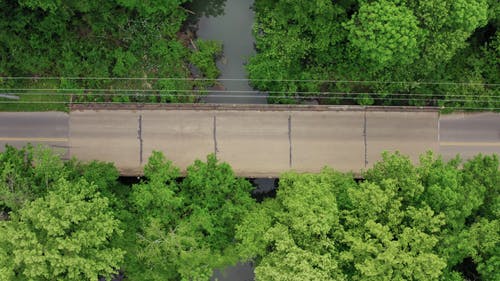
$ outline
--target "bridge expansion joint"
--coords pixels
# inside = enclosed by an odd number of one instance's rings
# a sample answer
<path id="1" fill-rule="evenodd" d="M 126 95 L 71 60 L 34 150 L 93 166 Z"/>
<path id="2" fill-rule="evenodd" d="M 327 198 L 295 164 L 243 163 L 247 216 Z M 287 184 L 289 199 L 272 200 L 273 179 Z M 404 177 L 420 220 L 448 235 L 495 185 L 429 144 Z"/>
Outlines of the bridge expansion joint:
<path id="1" fill-rule="evenodd" d="M 365 109 L 364 113 L 363 128 L 363 134 L 364 152 L 364 167 L 366 168 L 368 165 L 367 145 L 367 112 Z"/>
<path id="2" fill-rule="evenodd" d="M 217 158 L 217 153 L 219 152 L 218 148 L 217 137 L 217 119 L 215 114 L 213 117 L 213 135 L 214 149 L 214 153 Z"/>
<path id="3" fill-rule="evenodd" d="M 142 114 L 140 114 L 138 118 L 138 135 L 137 137 L 139 141 L 139 159 L 141 166 L 143 162 L 143 146 L 142 129 Z"/>
<path id="4" fill-rule="evenodd" d="M 288 132 L 289 150 L 289 167 L 292 168 L 292 134 L 291 136 L 292 128 L 292 120 L 291 113 L 288 117 Z"/>

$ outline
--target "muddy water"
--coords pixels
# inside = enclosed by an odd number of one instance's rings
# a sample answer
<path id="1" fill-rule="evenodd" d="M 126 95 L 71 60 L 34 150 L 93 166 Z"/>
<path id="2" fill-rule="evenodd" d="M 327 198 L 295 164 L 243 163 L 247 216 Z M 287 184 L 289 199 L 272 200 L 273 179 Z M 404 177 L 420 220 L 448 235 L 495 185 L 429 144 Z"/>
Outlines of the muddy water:
<path id="1" fill-rule="evenodd" d="M 216 270 L 212 276 L 211 280 L 216 281 L 253 281 L 254 277 L 253 266 L 249 263 L 240 263 L 235 266 L 228 267 L 223 270 Z"/>
<path id="2" fill-rule="evenodd" d="M 254 46 L 254 39 L 252 33 L 252 28 L 254 20 L 254 11 L 252 10 L 253 0 L 196 0 L 191 7 L 194 13 L 200 17 L 197 24 L 198 28 L 197 35 L 201 39 L 221 41 L 223 45 L 223 57 L 216 63 L 221 72 L 219 79 L 220 86 L 213 88 L 214 92 L 210 94 L 216 97 L 207 97 L 203 101 L 207 103 L 261 104 L 267 103 L 266 95 L 260 93 L 256 93 L 248 84 L 245 66 L 249 57 L 255 53 Z"/>

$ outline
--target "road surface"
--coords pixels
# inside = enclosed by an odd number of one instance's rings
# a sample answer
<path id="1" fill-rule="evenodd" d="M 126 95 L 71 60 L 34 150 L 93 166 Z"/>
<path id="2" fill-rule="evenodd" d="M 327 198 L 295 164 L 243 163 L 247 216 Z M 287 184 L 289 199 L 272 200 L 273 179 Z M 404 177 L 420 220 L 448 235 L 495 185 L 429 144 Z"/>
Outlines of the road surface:
<path id="1" fill-rule="evenodd" d="M 40 144 L 48 146 L 52 148 L 65 159 L 68 157 L 69 129 L 68 125 L 69 119 L 69 114 L 61 112 L 0 112 L 0 151 L 3 151 L 6 144 L 8 144 L 19 148 L 29 143 L 36 145 Z"/>
<path id="2" fill-rule="evenodd" d="M 126 117 L 117 112 L 114 119 L 108 119 L 114 124 L 110 127 L 103 123 L 97 135 L 81 135 L 79 139 L 80 143 L 93 142 L 97 146 L 106 147 L 105 152 L 117 155 L 117 160 L 127 160 L 139 165 L 146 160 L 147 155 L 154 149 L 164 150 L 167 155 L 179 158 L 184 155 L 179 164 L 185 167 L 199 155 L 214 152 L 214 145 L 212 140 L 214 116 L 209 113 L 202 126 L 196 124 L 194 111 L 189 111 L 184 115 L 176 119 L 172 114 L 167 112 L 143 115 L 143 159 L 141 159 L 139 142 L 137 132 L 139 114 Z M 299 129 L 292 131 L 294 137 L 292 145 L 294 155 L 292 167 L 301 169 L 317 160 L 341 169 L 351 164 L 347 161 L 337 162 L 330 162 L 328 158 L 343 158 L 354 155 L 358 165 L 363 165 L 363 153 L 360 149 L 364 141 L 358 137 L 363 134 L 362 119 L 345 113 L 327 121 L 315 122 L 314 118 L 329 118 L 316 113 L 307 113 L 298 118 L 292 116 L 293 126 Z M 439 150 L 446 161 L 459 154 L 466 159 L 479 153 L 500 155 L 500 113 L 459 113 L 440 116 Z M 66 159 L 69 155 L 69 115 L 61 112 L 0 112 L 0 144 L 2 151 L 5 144 L 21 147 L 27 143 L 49 145 Z M 229 115 L 223 116 L 216 121 L 221 128 L 218 133 L 220 138 L 219 156 L 223 156 L 228 162 L 236 161 L 235 154 L 238 146 L 249 147 L 263 145 L 262 139 L 247 140 L 252 129 L 254 133 L 266 134 L 275 141 L 276 149 L 282 156 L 287 153 L 289 143 L 287 132 L 288 114 L 278 114 L 279 118 L 273 118 L 271 122 L 255 122 L 249 117 L 236 118 Z M 404 137 L 406 145 L 414 140 L 409 149 L 423 143 L 419 138 L 421 132 L 415 131 L 410 136 L 403 130 L 394 130 L 390 133 L 382 127 L 399 128 L 393 117 L 381 115 L 375 125 L 369 125 L 368 129 L 372 128 L 372 133 L 379 133 L 373 137 L 368 130 L 367 141 L 375 148 L 366 150 L 366 161 L 370 164 L 378 159 L 378 149 L 389 149 Z M 178 146 L 184 144 L 186 137 L 190 138 L 189 131 L 198 131 L 198 135 L 204 135 L 211 139 L 206 141 L 199 138 L 195 149 L 169 150 L 168 145 L 156 146 L 160 139 L 166 136 Z M 230 139 L 223 136 L 228 134 L 225 126 L 231 126 L 237 123 L 243 126 L 238 138 Z M 245 160 L 261 161 L 272 168 L 265 153 L 251 153 Z M 284 169 L 290 166 L 289 157 L 284 157 L 275 168 Z M 129 141 L 135 149 L 120 149 L 116 142 L 125 143 Z M 98 158 L 101 152 L 88 150 L 86 159 Z M 174 126 L 160 126 L 165 119 L 173 120 Z M 241 161 L 237 165 L 246 170 L 247 161 Z M 331 144 L 315 140 L 317 138 L 330 139 Z M 346 124 L 346 129 L 337 130 L 339 124 Z M 308 145 L 319 148 L 318 150 L 307 150 Z M 78 151 L 80 145 L 74 144 L 73 150 Z M 273 130 L 273 123 L 281 128 Z M 320 154 L 319 150 L 328 151 Z M 189 128 L 186 132 L 182 127 Z M 221 150 L 222 146 L 228 149 Z"/>
<path id="3" fill-rule="evenodd" d="M 500 156 L 500 113 L 456 113 L 458 114 L 444 115 L 440 116 L 440 152 L 445 160 L 451 159 L 459 153 L 463 159 L 468 159 L 480 153 L 485 154 L 496 154 Z"/>
<path id="4" fill-rule="evenodd" d="M 153 150 L 160 150 L 183 171 L 197 159 L 203 159 L 212 152 L 219 159 L 230 164 L 237 175 L 250 178 L 275 177 L 288 170 L 300 172 L 319 172 L 325 165 L 341 171 L 358 173 L 378 161 L 383 151 L 399 151 L 416 161 L 420 154 L 428 150 L 438 151 L 438 112 L 431 110 L 402 109 L 398 108 L 314 106 L 307 107 L 230 105 L 230 106 L 201 106 L 182 107 L 176 106 L 148 107 L 114 110 L 75 110 L 70 115 L 70 155 L 86 161 L 95 159 L 114 163 L 123 175 L 138 175 Z"/>

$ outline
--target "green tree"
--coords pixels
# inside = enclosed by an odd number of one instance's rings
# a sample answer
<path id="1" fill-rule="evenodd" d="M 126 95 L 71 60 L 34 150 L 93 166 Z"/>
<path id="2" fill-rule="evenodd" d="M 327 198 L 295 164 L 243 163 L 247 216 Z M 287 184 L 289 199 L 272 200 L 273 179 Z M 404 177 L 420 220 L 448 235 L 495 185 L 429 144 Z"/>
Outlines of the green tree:
<path id="1" fill-rule="evenodd" d="M 498 84 L 499 63 L 496 39 L 499 26 L 497 1 L 487 0 L 443 0 L 378 0 L 374 1 L 358 0 L 328 1 L 268 0 L 257 0 L 255 6 L 257 12 L 255 30 L 257 54 L 249 60 L 248 71 L 254 87 L 270 93 L 270 102 L 283 103 L 295 103 L 313 99 L 321 103 L 375 105 L 435 105 L 448 107 L 481 108 L 498 108 L 499 88 L 483 84 Z"/>
<path id="2" fill-rule="evenodd" d="M 154 152 L 145 167 L 146 181 L 134 186 L 130 201 L 133 206 L 132 210 L 137 231 L 130 234 L 136 237 L 128 252 L 126 270 L 131 279 L 138 280 L 208 280 L 215 268 L 220 268 L 238 261 L 234 240 L 235 226 L 252 206 L 254 201 L 250 197 L 251 184 L 244 180 L 236 178 L 228 164 L 218 163 L 214 156 L 209 156 L 206 162 L 197 161 L 188 168 L 186 177 L 180 184 L 176 180 L 180 172 L 160 153 Z"/>
<path id="3" fill-rule="evenodd" d="M 353 49 L 351 55 L 359 54 L 357 65 L 362 67 L 366 71 L 373 73 L 391 67 L 406 67 L 414 62 L 417 58 L 419 54 L 419 50 L 418 41 L 421 41 L 421 31 L 418 26 L 418 22 L 412 11 L 403 6 L 397 6 L 394 2 L 382 0 L 373 2 L 365 2 L 361 4 L 358 13 L 353 16 L 346 26 L 349 31 L 348 40 Z"/>
<path id="4" fill-rule="evenodd" d="M 6 0 L 0 2 L 0 76 L 61 77 L 79 77 L 142 78 L 133 80 L 125 79 L 80 79 L 67 81 L 63 79 L 7 79 L 1 88 L 53 89 L 63 89 L 54 96 L 44 91 L 40 93 L 33 93 L 29 91 L 20 91 L 20 101 L 69 102 L 71 94 L 74 102 L 133 102 L 192 102 L 195 98 L 175 97 L 179 92 L 185 95 L 188 90 L 205 87 L 204 83 L 189 81 L 191 74 L 189 62 L 192 57 L 199 63 L 202 74 L 211 77 L 217 74 L 214 68 L 214 55 L 217 51 L 216 45 L 205 44 L 201 51 L 189 50 L 188 45 L 192 32 L 188 31 L 185 23 L 187 15 L 183 6 L 188 0 L 148 1 L 125 0 L 101 1 L 84 1 L 66 0 L 50 1 L 28 0 Z M 23 104 L 1 105 L 0 109 L 35 110 L 40 107 Z M 182 78 L 176 81 L 155 79 L 159 77 Z M 60 110 L 64 105 L 44 105 L 49 109 L 55 108 Z M 130 89 L 137 89 L 138 94 L 131 95 Z M 79 94 L 67 89 L 82 89 Z"/>
<path id="5" fill-rule="evenodd" d="M 0 153 L 0 169 L 1 173 L 0 184 L 0 206 L 5 214 L 10 211 L 20 209 L 26 201 L 30 201 L 35 198 L 35 195 L 29 179 L 33 174 L 32 168 L 33 154 L 33 147 L 26 147 L 18 150 L 11 146 L 6 146 L 4 151 Z"/>
<path id="6" fill-rule="evenodd" d="M 467 219 L 474 222 L 467 231 L 468 236 L 464 236 L 469 241 L 467 249 L 471 252 L 466 253 L 471 257 L 477 266 L 477 270 L 481 276 L 482 280 L 498 280 L 500 276 L 498 269 L 500 265 L 500 171 L 498 157 L 478 155 L 464 164 L 464 179 L 468 184 L 469 188 L 468 193 L 476 194 L 481 197 L 478 207 L 474 208 L 472 215 Z"/>
<path id="7" fill-rule="evenodd" d="M 382 160 L 366 173 L 366 182 L 349 192 L 349 198 L 352 205 L 344 211 L 345 225 L 344 243 L 350 249 L 343 254 L 348 264 L 348 268 L 356 269 L 353 280 L 364 280 L 368 279 L 379 280 L 435 280 L 440 276 L 446 265 L 445 261 L 434 248 L 439 241 L 438 233 L 443 223 L 444 215 L 434 212 L 425 202 L 420 202 L 419 198 L 424 190 L 415 169 L 407 157 L 402 157 L 398 154 L 390 155 L 385 154 Z"/>
<path id="8" fill-rule="evenodd" d="M 275 200 L 266 200 L 246 216 L 242 223 L 238 226 L 237 237 L 241 242 L 240 252 L 245 259 L 256 257 L 257 265 L 255 269 L 256 280 L 347 280 L 345 275 L 339 267 L 339 250 L 335 242 L 335 234 L 339 229 L 339 212 L 335 192 L 331 185 L 332 181 L 338 183 L 338 188 L 343 189 L 355 183 L 349 177 L 328 171 L 324 171 L 319 175 L 300 175 L 293 173 L 288 173 L 281 176 L 279 189 Z"/>
<path id="9" fill-rule="evenodd" d="M 467 40 L 477 28 L 484 26 L 487 22 L 488 5 L 486 0 L 472 0 L 474 1 L 460 0 L 456 1 L 450 0 L 441 1 L 427 0 L 421 0 L 419 1 L 403 1 L 413 12 L 418 19 L 425 33 L 425 38 L 423 41 L 422 64 L 422 71 L 429 70 L 436 70 L 438 64 L 443 64 L 449 61 L 458 51 L 467 45 Z"/>
<path id="10" fill-rule="evenodd" d="M 68 170 L 58 156 L 54 154 L 51 150 L 43 146 L 33 147 L 29 145 L 19 150 L 11 146 L 6 145 L 4 152 L 0 153 L 0 206 L 3 212 L 20 209 L 24 204 L 33 200 L 45 194 L 50 188 L 53 182 L 68 175 Z"/>
<path id="11" fill-rule="evenodd" d="M 381 161 L 364 173 L 365 181 L 355 183 L 351 175 L 325 170 L 315 175 L 289 173 L 282 175 L 276 198 L 266 200 L 245 217 L 239 226 L 236 237 L 240 242 L 241 258 L 254 260 L 257 265 L 255 271 L 257 280 L 463 280 L 467 273 L 477 270 L 484 280 L 496 280 L 499 256 L 498 205 L 499 171 L 497 157 L 479 156 L 462 164 L 458 158 L 446 163 L 429 153 L 422 156 L 419 165 L 415 165 L 405 155 L 384 153 Z M 465 263 L 471 257 L 473 264 Z"/>
<path id="12" fill-rule="evenodd" d="M 276 81 L 280 80 L 301 79 L 313 80 L 318 79 L 328 79 L 332 63 L 341 60 L 344 55 L 345 47 L 342 43 L 347 34 L 341 24 L 347 19 L 346 7 L 351 1 L 343 1 L 343 6 L 326 0 L 308 1 L 281 0 L 279 1 L 256 1 L 255 5 L 257 13 L 254 29 L 258 54 L 251 58 L 247 67 L 253 85 L 262 90 L 276 91 L 280 93 L 271 93 L 271 102 L 284 103 L 296 102 L 292 99 L 284 99 L 288 96 L 294 97 L 297 91 L 320 91 L 322 84 L 315 82 Z"/>
<path id="13" fill-rule="evenodd" d="M 477 270 L 481 276 L 482 281 L 483 280 L 491 281 L 500 279 L 500 273 L 497 271 L 500 266 L 500 259 L 499 255 L 500 249 L 500 221 L 497 215 L 497 219 L 490 220 L 482 218 L 472 225 L 469 234 L 467 238 L 470 244 L 469 247 L 471 248 L 469 253 L 473 260 L 477 265 Z"/>
<path id="14" fill-rule="evenodd" d="M 110 241 L 122 232 L 118 227 L 119 221 L 115 219 L 108 205 L 108 200 L 99 194 L 95 185 L 90 184 L 83 179 L 76 182 L 69 182 L 60 178 L 53 186 L 46 196 L 37 199 L 27 204 L 18 212 L 12 213 L 11 221 L 2 222 L 2 256 L 0 262 L 7 266 L 1 273 L 6 280 L 96 280 L 101 276 L 108 277 L 112 274 L 117 272 L 123 259 L 124 252 L 120 249 L 110 247 Z"/>
<path id="15" fill-rule="evenodd" d="M 205 76 L 210 79 L 215 79 L 219 76 L 220 72 L 217 67 L 215 61 L 222 53 L 222 46 L 219 42 L 213 41 L 206 41 L 201 39 L 197 39 L 195 45 L 197 49 L 191 54 L 190 61 L 197 67 L 198 67 Z"/>

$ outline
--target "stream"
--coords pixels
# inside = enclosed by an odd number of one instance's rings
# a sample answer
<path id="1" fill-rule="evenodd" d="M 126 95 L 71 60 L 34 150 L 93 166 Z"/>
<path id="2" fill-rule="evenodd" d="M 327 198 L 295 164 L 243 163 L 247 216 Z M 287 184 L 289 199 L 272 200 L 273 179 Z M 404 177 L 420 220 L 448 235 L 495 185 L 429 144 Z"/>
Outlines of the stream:
<path id="1" fill-rule="evenodd" d="M 251 88 L 247 80 L 248 76 L 245 67 L 249 57 L 255 54 L 252 30 L 255 14 L 252 8 L 254 0 L 193 0 L 188 9 L 194 13 L 191 17 L 197 29 L 196 36 L 201 39 L 220 41 L 223 45 L 223 56 L 216 62 L 221 74 L 218 80 L 219 85 L 211 88 L 210 97 L 206 97 L 201 100 L 205 103 L 223 104 L 267 104 L 267 95 L 256 91 Z M 231 266 L 220 270 L 215 270 L 211 280 L 226 281 L 249 281 L 254 280 L 253 264 L 249 263 L 239 263 L 235 266 Z M 265 194 L 275 189 L 274 184 L 274 179 L 257 179 L 252 182 L 256 187 L 254 194 Z"/>
<path id="2" fill-rule="evenodd" d="M 252 10 L 253 0 L 194 0 L 189 9 L 194 12 L 197 20 L 197 37 L 201 39 L 220 41 L 223 45 L 223 56 L 217 61 L 217 65 L 221 73 L 219 80 L 219 85 L 210 89 L 212 97 L 206 97 L 202 101 L 206 103 L 255 104 L 267 104 L 267 96 L 263 93 L 259 93 L 253 90 L 248 83 L 245 65 L 249 57 L 255 53 L 254 46 L 254 40 L 252 32 L 252 28 L 254 20 L 254 11 Z"/>

